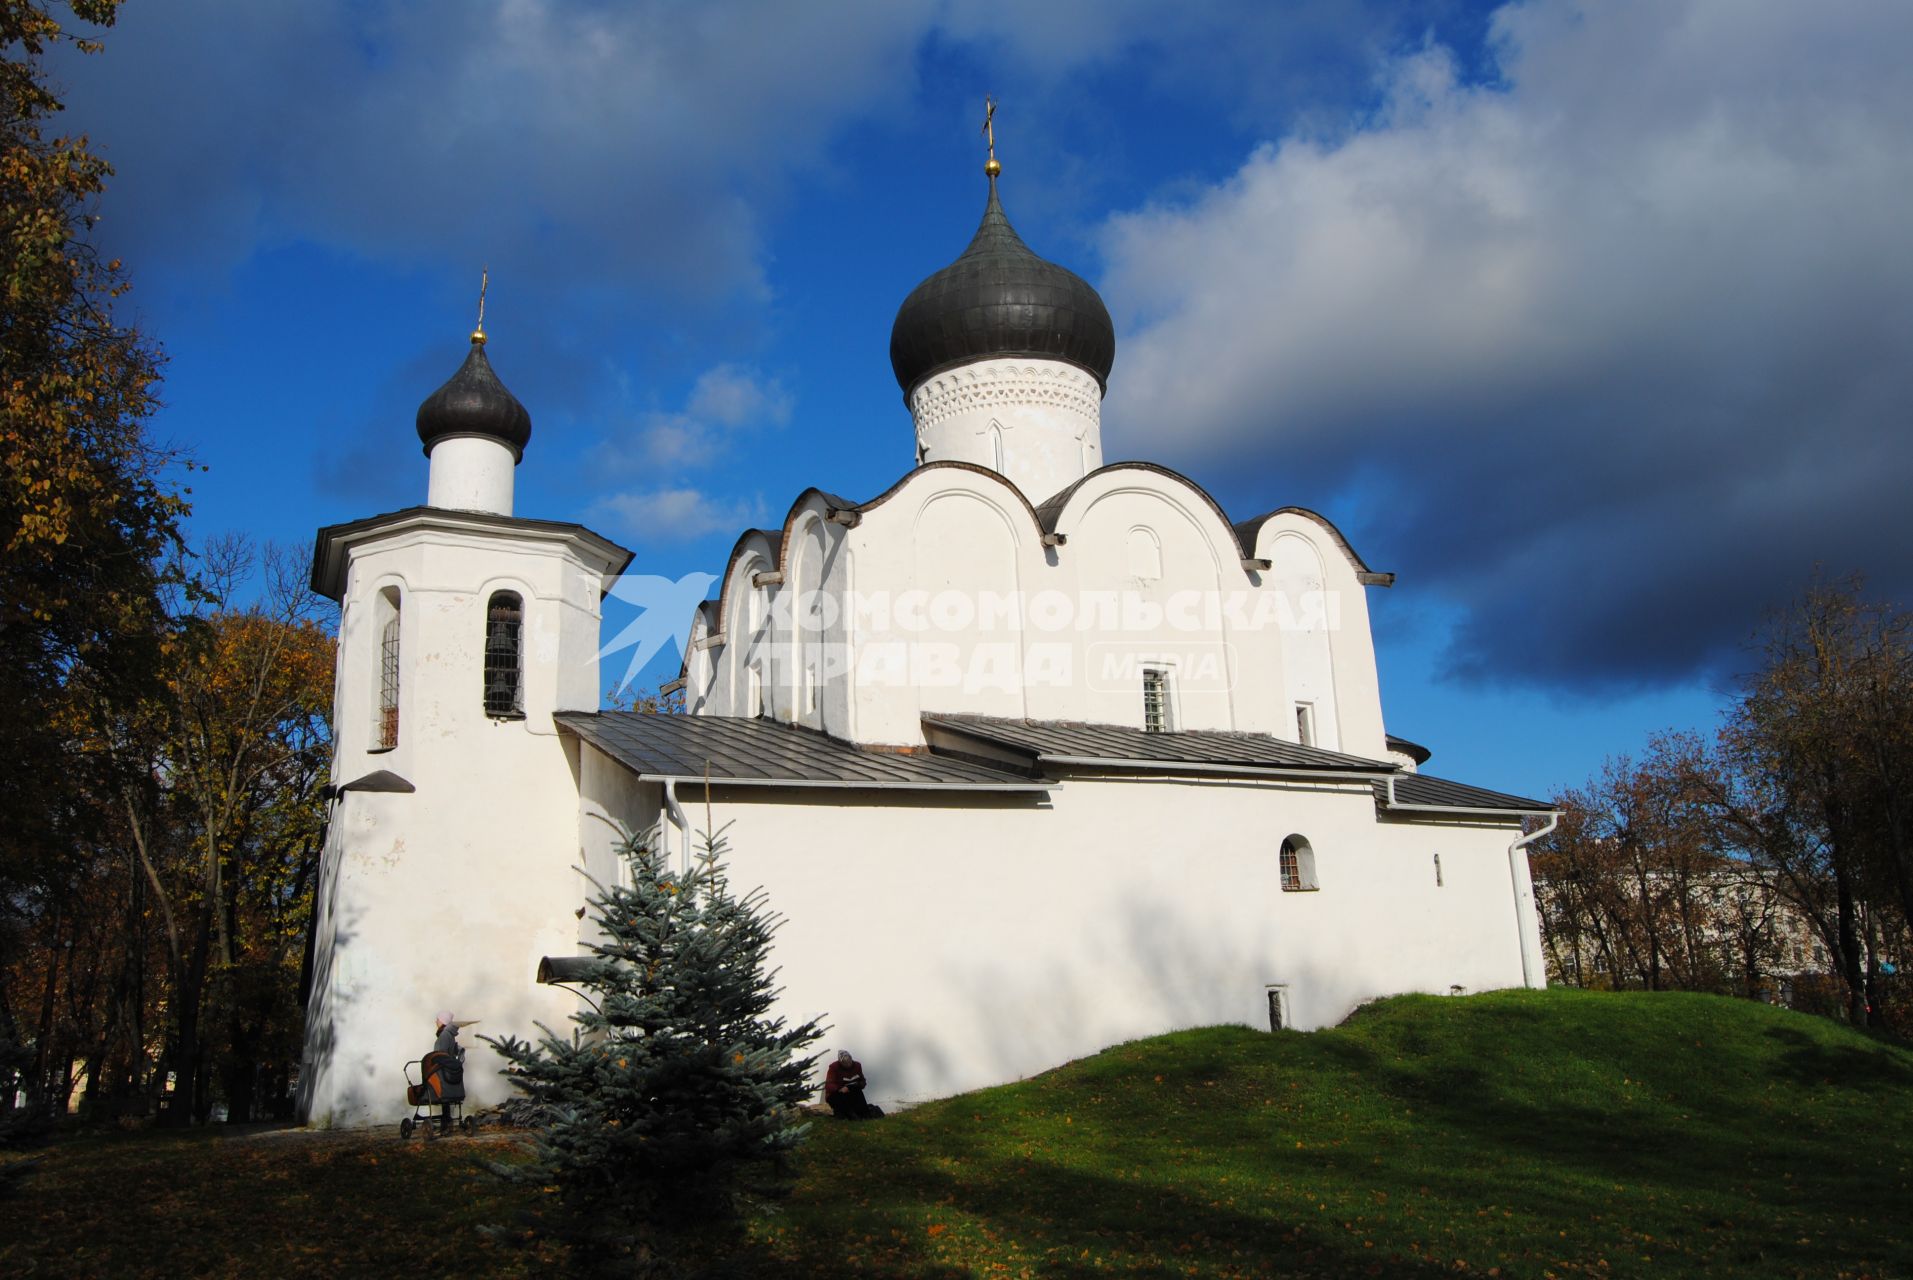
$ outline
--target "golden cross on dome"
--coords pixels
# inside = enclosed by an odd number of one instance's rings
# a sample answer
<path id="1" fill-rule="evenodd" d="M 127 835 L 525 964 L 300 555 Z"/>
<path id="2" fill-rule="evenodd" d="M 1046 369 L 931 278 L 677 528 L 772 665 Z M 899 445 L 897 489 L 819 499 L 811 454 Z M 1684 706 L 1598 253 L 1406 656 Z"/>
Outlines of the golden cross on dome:
<path id="1" fill-rule="evenodd" d="M 986 113 L 981 132 L 986 136 L 988 144 L 988 157 L 985 168 L 988 175 L 994 179 L 1001 171 L 1001 167 L 994 154 L 994 141 L 993 120 L 997 105 L 991 96 L 986 95 Z"/>
<path id="2" fill-rule="evenodd" d="M 483 327 L 485 300 L 488 287 L 488 266 L 481 270 L 481 287 L 478 304 L 477 323 L 470 340 L 477 345 L 484 345 L 486 338 Z"/>

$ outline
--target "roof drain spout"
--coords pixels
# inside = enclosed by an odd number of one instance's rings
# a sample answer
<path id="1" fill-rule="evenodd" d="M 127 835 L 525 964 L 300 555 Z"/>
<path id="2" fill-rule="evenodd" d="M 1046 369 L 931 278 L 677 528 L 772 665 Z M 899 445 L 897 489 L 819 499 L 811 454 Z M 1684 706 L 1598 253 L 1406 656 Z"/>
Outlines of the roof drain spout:
<path id="1" fill-rule="evenodd" d="M 669 824 L 678 830 L 680 838 L 681 871 L 687 874 L 692 864 L 691 830 L 686 816 L 678 800 L 675 790 L 675 779 L 666 778 L 662 783 L 663 800 Z"/>
<path id="2" fill-rule="evenodd" d="M 1526 847 L 1556 829 L 1560 815 L 1556 812 L 1548 815 L 1543 825 L 1534 832 L 1518 836 L 1510 845 L 1508 851 L 1512 889 L 1514 896 L 1524 987 L 1542 990 L 1546 985 L 1545 968 L 1541 960 L 1539 933 L 1531 874 Z"/>

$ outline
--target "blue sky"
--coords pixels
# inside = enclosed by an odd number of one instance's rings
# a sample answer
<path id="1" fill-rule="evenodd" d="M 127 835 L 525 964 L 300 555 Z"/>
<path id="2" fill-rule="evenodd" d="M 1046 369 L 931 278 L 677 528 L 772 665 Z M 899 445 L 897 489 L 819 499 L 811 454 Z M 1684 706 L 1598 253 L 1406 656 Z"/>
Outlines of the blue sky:
<path id="1" fill-rule="evenodd" d="M 1797 592 L 1817 563 L 1903 600 L 1912 577 L 1913 256 L 1900 222 L 1913 200 L 1913 9 L 1894 4 L 1647 0 L 1615 4 L 1317 3 L 723 3 L 443 0 L 306 6 L 131 0 L 103 55 L 57 60 L 69 116 L 119 168 L 98 233 L 136 280 L 129 308 L 170 354 L 159 432 L 196 455 L 194 529 L 305 543 L 316 526 L 422 501 L 426 469 L 411 426 L 415 408 L 462 360 L 481 266 L 490 266 L 489 354 L 536 424 L 519 480 L 518 513 L 590 522 L 638 551 L 634 568 L 668 577 L 718 570 L 740 525 L 776 519 L 807 484 L 867 497 L 910 465 L 913 434 L 886 359 L 889 324 L 909 288 L 962 250 L 982 210 L 980 102 L 995 93 L 1007 211 L 1029 244 L 1098 285 L 1120 332 L 1105 414 L 1106 453 L 1183 469 L 1239 517 L 1291 503 L 1323 510 L 1399 586 L 1371 593 L 1390 730 L 1435 747 L 1434 772 L 1549 795 L 1661 727 L 1708 727 L 1765 611 Z"/>

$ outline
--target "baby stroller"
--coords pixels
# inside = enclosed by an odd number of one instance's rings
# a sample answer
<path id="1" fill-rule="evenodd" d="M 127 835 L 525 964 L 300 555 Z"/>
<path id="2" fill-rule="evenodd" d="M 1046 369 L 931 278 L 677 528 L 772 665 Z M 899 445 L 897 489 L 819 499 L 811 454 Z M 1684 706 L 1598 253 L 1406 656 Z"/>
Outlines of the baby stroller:
<path id="1" fill-rule="evenodd" d="M 463 1085 L 463 1053 L 461 1049 L 457 1054 L 436 1051 L 426 1054 L 422 1059 L 404 1064 L 407 1082 L 406 1101 L 415 1108 L 413 1116 L 403 1119 L 400 1124 L 401 1138 L 408 1138 L 420 1128 L 429 1139 L 458 1130 L 469 1134 L 476 1129 L 475 1118 L 461 1115 L 465 1092 Z"/>

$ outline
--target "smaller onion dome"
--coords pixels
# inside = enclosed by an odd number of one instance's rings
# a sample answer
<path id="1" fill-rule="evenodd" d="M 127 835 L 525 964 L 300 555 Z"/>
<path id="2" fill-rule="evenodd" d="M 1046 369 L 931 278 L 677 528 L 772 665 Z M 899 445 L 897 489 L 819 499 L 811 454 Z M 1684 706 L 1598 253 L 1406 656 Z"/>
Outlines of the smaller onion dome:
<path id="1" fill-rule="evenodd" d="M 1115 358 L 1115 338 L 1110 314 L 1094 288 L 1072 272 L 1033 253 L 1012 228 L 998 198 L 996 172 L 990 169 L 990 191 L 983 219 L 970 245 L 956 261 L 922 281 L 904 301 L 894 322 L 891 340 L 892 369 L 906 398 L 933 374 L 970 362 L 997 357 L 1038 357 L 1065 361 L 1086 370 L 1104 387 Z"/>
<path id="2" fill-rule="evenodd" d="M 457 372 L 421 404 L 416 415 L 416 428 L 427 455 L 438 442 L 451 437 L 474 436 L 496 440 L 512 449 L 515 461 L 520 459 L 531 434 L 531 417 L 523 405 L 499 380 L 486 357 L 484 334 L 475 332 L 469 354 Z"/>

